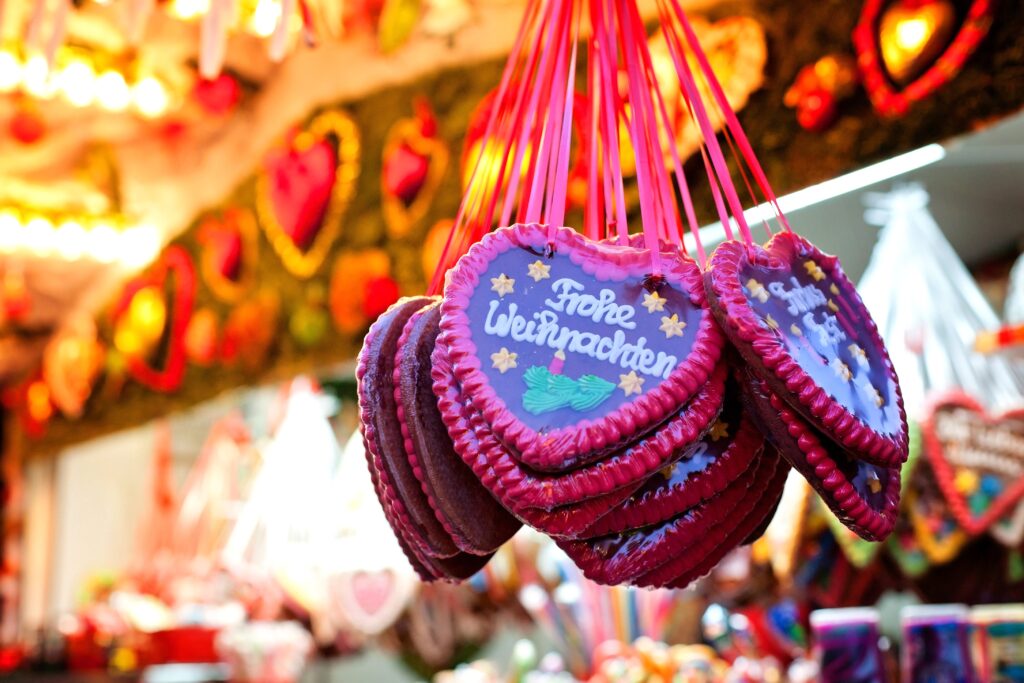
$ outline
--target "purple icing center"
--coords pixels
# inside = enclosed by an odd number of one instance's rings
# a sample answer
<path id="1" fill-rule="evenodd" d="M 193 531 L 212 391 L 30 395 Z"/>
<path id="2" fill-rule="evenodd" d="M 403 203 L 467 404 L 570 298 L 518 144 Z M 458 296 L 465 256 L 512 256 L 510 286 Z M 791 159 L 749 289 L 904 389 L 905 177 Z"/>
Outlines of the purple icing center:
<path id="1" fill-rule="evenodd" d="M 471 338 L 481 362 L 481 369 L 498 396 L 504 397 L 509 411 L 522 423 L 537 432 L 569 426 L 583 420 L 596 421 L 659 386 L 691 353 L 703 313 L 691 303 L 688 293 L 667 282 L 649 290 L 642 276 L 616 281 L 599 280 L 589 274 L 566 253 L 544 254 L 520 248 L 505 251 L 491 261 L 467 307 Z M 655 293 L 660 303 L 644 305 Z"/>
<path id="2" fill-rule="evenodd" d="M 882 352 L 873 343 L 867 331 L 868 322 L 859 313 L 860 305 L 852 305 L 851 299 L 856 298 L 809 259 L 797 257 L 800 261 L 785 269 L 748 264 L 741 269 L 739 280 L 751 308 L 807 374 L 835 400 L 876 432 L 889 434 L 901 432 L 902 425 L 895 384 L 891 381 Z"/>

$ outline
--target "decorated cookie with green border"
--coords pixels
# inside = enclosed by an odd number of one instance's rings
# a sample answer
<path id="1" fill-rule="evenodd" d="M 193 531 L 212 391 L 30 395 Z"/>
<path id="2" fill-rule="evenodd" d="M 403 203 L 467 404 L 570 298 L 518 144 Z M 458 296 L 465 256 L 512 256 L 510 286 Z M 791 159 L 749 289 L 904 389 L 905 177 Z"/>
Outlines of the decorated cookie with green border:
<path id="1" fill-rule="evenodd" d="M 721 244 L 712 256 L 705 278 L 707 295 L 713 311 L 733 345 L 776 394 L 829 439 L 836 442 L 854 457 L 887 467 L 897 466 L 906 460 L 908 443 L 906 419 L 897 377 L 875 323 L 835 257 L 824 254 L 806 240 L 788 231 L 774 235 L 764 248 L 732 241 Z"/>
<path id="2" fill-rule="evenodd" d="M 561 471 L 593 461 L 642 436 L 681 408 L 706 382 L 719 360 L 724 341 L 705 303 L 701 275 L 695 263 L 675 253 L 656 253 L 626 245 L 594 242 L 567 228 L 518 225 L 495 231 L 476 244 L 449 274 L 442 305 L 441 340 L 448 350 L 458 384 L 501 441 L 527 466 L 543 471 Z"/>

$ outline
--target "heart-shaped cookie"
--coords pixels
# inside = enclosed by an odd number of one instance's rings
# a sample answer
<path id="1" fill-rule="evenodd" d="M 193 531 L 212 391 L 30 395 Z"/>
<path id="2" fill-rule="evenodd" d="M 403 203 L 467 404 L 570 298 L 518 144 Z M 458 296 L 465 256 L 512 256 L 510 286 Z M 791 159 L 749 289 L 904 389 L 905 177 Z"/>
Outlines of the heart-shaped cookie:
<path id="1" fill-rule="evenodd" d="M 258 238 L 256 221 L 250 210 L 232 206 L 220 213 L 208 216 L 200 224 L 197 236 L 201 246 L 200 269 L 206 283 L 217 297 L 228 302 L 235 302 L 252 289 L 258 261 Z"/>
<path id="2" fill-rule="evenodd" d="M 748 368 L 745 386 L 745 405 L 766 436 L 786 459 L 804 476 L 843 523 L 867 540 L 882 540 L 891 532 L 899 506 L 901 484 L 899 467 L 887 468 L 857 460 L 829 440 L 789 408 L 768 386 L 766 382 L 752 374 Z"/>
<path id="3" fill-rule="evenodd" d="M 824 254 L 806 240 L 788 231 L 774 235 L 764 248 L 732 241 L 721 244 L 712 256 L 705 278 L 707 295 L 713 311 L 728 338 L 760 377 L 781 397 L 816 428 L 858 458 L 883 466 L 899 465 L 906 460 L 908 439 L 906 418 L 896 375 L 875 323 L 836 258 Z"/>
<path id="4" fill-rule="evenodd" d="M 586 535 L 601 536 L 660 523 L 678 515 L 712 497 L 724 488 L 750 466 L 764 444 L 764 437 L 742 409 L 739 386 L 734 380 L 729 380 L 723 410 L 704 436 L 686 448 L 683 456 L 650 477 L 638 491 L 612 514 L 606 515 L 587 530 Z"/>
<path id="5" fill-rule="evenodd" d="M 1010 516 L 1024 497 L 1024 411 L 1015 411 L 996 416 L 990 416 L 977 401 L 963 393 L 952 393 L 935 398 L 929 405 L 927 417 L 922 426 L 926 451 L 939 485 L 954 516 L 965 531 L 973 535 L 981 534 L 1002 518 Z"/>
<path id="6" fill-rule="evenodd" d="M 377 635 L 392 625 L 405 609 L 415 593 L 416 587 L 415 580 L 407 574 L 388 569 L 370 572 L 366 571 L 345 572 L 332 578 L 331 586 L 337 599 L 333 602 L 347 623 L 364 635 Z"/>
<path id="7" fill-rule="evenodd" d="M 757 463 L 728 484 L 718 495 L 661 524 L 611 535 L 583 540 L 560 540 L 559 545 L 577 565 L 587 578 L 597 582 L 610 585 L 636 582 L 640 577 L 651 575 L 655 570 L 685 554 L 697 562 L 703 554 L 690 555 L 688 549 L 710 538 L 710 544 L 705 551 L 724 541 L 730 532 L 735 530 L 735 523 L 744 518 L 757 507 L 760 498 L 749 495 L 752 489 L 772 475 L 778 462 L 777 457 L 758 458 Z M 681 568 L 673 567 L 668 576 L 657 575 L 662 586 L 681 573 Z M 655 582 L 644 585 L 659 585 Z M 737 545 L 743 537 L 736 539 Z"/>
<path id="8" fill-rule="evenodd" d="M 170 287 L 170 300 L 166 305 L 165 328 L 161 336 L 165 340 L 162 367 L 150 364 L 142 355 L 130 354 L 126 356 L 127 369 L 136 380 L 154 390 L 165 393 L 176 391 L 183 381 L 186 364 L 186 354 L 184 340 L 192 315 L 196 290 L 195 273 L 193 263 L 188 253 L 181 246 L 171 246 L 165 250 L 158 261 L 145 275 L 134 280 L 125 287 L 113 313 L 115 326 L 119 318 L 127 312 L 135 295 L 144 289 L 152 287 L 164 292 Z"/>
<path id="9" fill-rule="evenodd" d="M 522 526 L 500 506 L 456 452 L 438 409 L 438 400 L 433 391 L 431 359 L 439 329 L 439 302 L 435 301 L 411 315 L 396 346 L 393 379 L 397 416 L 410 465 L 435 516 L 461 551 L 481 555 L 493 553 Z"/>
<path id="10" fill-rule="evenodd" d="M 992 24 L 995 0 L 972 0 L 958 32 L 948 44 L 941 38 L 938 22 L 947 21 L 929 5 L 947 4 L 946 0 L 866 0 L 853 39 L 864 84 L 873 105 L 880 114 L 887 116 L 900 116 L 906 114 L 914 103 L 928 97 L 957 74 L 987 34 Z M 887 61 L 880 45 L 880 34 L 886 17 L 894 34 L 888 37 L 897 49 L 904 43 L 909 43 L 898 57 L 908 60 L 906 74 L 891 53 Z M 924 58 L 933 57 L 925 52 L 931 47 L 940 48 L 945 42 L 945 48 L 924 72 L 900 90 L 894 83 L 900 75 L 913 78 L 912 73 L 919 70 Z M 896 74 L 886 67 L 886 61 L 896 68 Z"/>
<path id="11" fill-rule="evenodd" d="M 413 226 L 424 216 L 434 198 L 449 161 L 448 147 L 437 135 L 436 122 L 428 107 L 424 110 L 421 106 L 415 117 L 402 119 L 393 125 L 384 143 L 381 185 L 382 195 L 382 209 L 389 236 L 396 238 L 406 237 Z"/>
<path id="12" fill-rule="evenodd" d="M 267 234 L 268 239 L 287 269 L 296 277 L 309 278 L 319 269 L 341 230 L 341 218 L 353 195 L 360 168 L 360 141 L 355 123 L 349 116 L 339 111 L 327 111 L 315 117 L 304 131 L 290 135 L 283 145 L 270 151 L 264 161 L 264 168 L 257 181 L 257 208 L 260 222 Z"/>
<path id="13" fill-rule="evenodd" d="M 596 460 L 623 444 L 637 439 L 677 410 L 705 384 L 720 358 L 723 340 L 705 304 L 697 264 L 669 254 L 591 241 L 567 228 L 519 225 L 492 232 L 470 249 L 449 274 L 442 305 L 441 342 L 447 348 L 459 385 L 499 438 L 526 465 L 542 471 L 564 470 Z"/>

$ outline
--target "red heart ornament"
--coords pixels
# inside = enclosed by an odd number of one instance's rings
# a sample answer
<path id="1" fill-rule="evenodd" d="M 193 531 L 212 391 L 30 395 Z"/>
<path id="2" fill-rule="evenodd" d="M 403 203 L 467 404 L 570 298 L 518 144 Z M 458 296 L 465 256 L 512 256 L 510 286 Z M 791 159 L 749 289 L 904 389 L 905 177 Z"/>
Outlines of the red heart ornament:
<path id="1" fill-rule="evenodd" d="M 723 340 L 706 306 L 697 264 L 676 254 L 590 241 L 571 229 L 518 224 L 486 235 L 450 270 L 442 307 L 440 344 L 446 345 L 462 393 L 470 399 L 496 435 L 527 466 L 546 471 L 561 470 L 594 461 L 619 446 L 633 442 L 675 412 L 705 384 L 720 359 Z M 662 273 L 651 278 L 656 263 Z"/>
<path id="2" fill-rule="evenodd" d="M 859 22 L 853 33 L 853 40 L 864 85 L 875 109 L 884 116 L 901 116 L 907 113 L 914 103 L 928 97 L 957 74 L 987 34 L 992 24 L 995 5 L 995 0 L 973 0 L 959 30 L 942 53 L 923 74 L 901 89 L 897 89 L 893 78 L 887 73 L 879 44 L 880 25 L 883 15 L 892 3 L 888 0 L 867 0 L 864 5 Z M 906 0 L 898 0 L 897 4 L 906 4 Z"/>
<path id="3" fill-rule="evenodd" d="M 835 257 L 824 254 L 806 240 L 792 233 L 785 232 L 774 235 L 764 248 L 731 240 L 717 247 L 705 275 L 706 291 L 711 307 L 724 332 L 743 357 L 774 392 L 825 435 L 859 458 L 884 467 L 897 466 L 906 460 L 908 449 L 908 428 L 896 374 L 873 319 Z"/>
<path id="4" fill-rule="evenodd" d="M 159 260 L 146 275 L 131 282 L 126 286 L 113 312 L 114 324 L 127 310 L 135 294 L 147 287 L 155 287 L 161 290 L 165 289 L 167 278 L 173 278 L 173 294 L 168 307 L 167 344 L 162 368 L 152 366 L 144 358 L 134 355 L 127 356 L 126 363 L 129 373 L 139 382 L 159 392 L 168 393 L 178 390 L 183 380 L 186 363 L 186 354 L 184 340 L 192 315 L 196 287 L 194 267 L 189 253 L 179 246 L 172 246 L 166 249 Z"/>
<path id="5" fill-rule="evenodd" d="M 255 276 L 258 259 L 258 245 L 256 221 L 251 212 L 241 208 L 228 208 L 220 214 L 207 217 L 199 227 L 198 238 L 201 245 L 200 268 L 204 279 L 218 298 L 230 302 L 238 301 L 251 287 Z"/>
<path id="6" fill-rule="evenodd" d="M 940 487 L 955 518 L 968 533 L 976 535 L 985 531 L 1003 517 L 1008 516 L 1024 496 L 1024 409 L 995 416 L 989 415 L 977 401 L 962 393 L 952 393 L 936 398 L 929 406 L 926 419 L 922 426 L 927 453 Z"/>
<path id="7" fill-rule="evenodd" d="M 328 111 L 314 118 L 305 131 L 291 136 L 283 147 L 272 150 L 264 160 L 264 170 L 257 180 L 257 206 L 259 218 L 271 244 L 289 271 L 298 277 L 309 278 L 319 269 L 341 230 L 341 218 L 352 197 L 359 172 L 360 144 L 355 123 L 349 116 L 338 111 Z"/>
<path id="8" fill-rule="evenodd" d="M 418 103 L 417 116 L 399 120 L 388 133 L 384 146 L 381 184 L 384 216 L 389 235 L 397 238 L 404 237 L 425 214 L 434 198 L 449 161 L 449 152 L 443 141 L 436 136 L 436 122 L 426 103 Z"/>

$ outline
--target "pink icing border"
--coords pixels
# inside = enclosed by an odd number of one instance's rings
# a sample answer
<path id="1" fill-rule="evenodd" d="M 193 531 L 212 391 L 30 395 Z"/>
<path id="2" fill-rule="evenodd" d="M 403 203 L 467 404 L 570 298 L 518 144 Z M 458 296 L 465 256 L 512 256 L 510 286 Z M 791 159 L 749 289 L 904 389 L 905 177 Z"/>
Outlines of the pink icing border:
<path id="1" fill-rule="evenodd" d="M 395 360 L 392 374 L 397 417 L 403 441 L 404 449 L 414 475 L 434 515 L 445 531 L 460 550 L 472 554 L 477 554 L 462 532 L 453 526 L 442 511 L 429 486 L 419 457 L 412 439 L 405 413 L 400 383 L 401 369 L 401 360 L 410 336 L 417 321 L 431 308 L 439 304 L 439 298 L 434 300 L 411 315 L 404 327 L 395 348 Z"/>
<path id="2" fill-rule="evenodd" d="M 817 481 L 807 479 L 844 524 L 863 538 L 870 541 L 882 541 L 892 532 L 898 514 L 901 491 L 901 475 L 898 466 L 888 469 L 896 469 L 895 476 L 890 476 L 885 493 L 885 504 L 883 512 L 877 512 L 871 508 L 841 471 L 811 427 L 786 404 L 763 380 L 752 380 L 761 384 L 756 391 L 763 391 L 768 399 L 767 406 L 762 405 L 762 397 L 751 394 L 751 399 L 758 405 L 757 410 L 763 414 L 771 414 L 769 408 L 777 413 L 779 423 L 786 427 L 786 432 L 792 440 L 792 444 L 776 444 L 786 459 L 799 456 L 790 449 L 796 449 L 813 469 Z M 793 463 L 798 472 L 800 467 Z"/>
<path id="3" fill-rule="evenodd" d="M 577 565 L 587 578 L 599 583 L 611 584 L 630 583 L 666 564 L 703 538 L 711 537 L 716 529 L 729 526 L 729 520 L 737 515 L 746 516 L 755 509 L 759 499 L 751 499 L 747 493 L 758 487 L 769 466 L 774 470 L 774 464 L 762 458 L 732 481 L 714 497 L 654 527 L 663 536 L 656 544 L 641 551 L 636 549 L 613 560 L 596 547 L 600 539 L 561 541 L 557 543 Z M 641 529 L 624 534 L 646 534 L 646 530 Z M 693 514 L 689 519 L 679 519 L 685 514 Z"/>
<path id="4" fill-rule="evenodd" d="M 676 410 L 705 384 L 720 358 L 724 340 L 706 304 L 700 272 L 694 262 L 662 254 L 663 274 L 668 281 L 684 288 L 694 305 L 704 309 L 691 353 L 658 387 L 596 421 L 584 419 L 572 425 L 541 434 L 525 425 L 507 407 L 491 386 L 484 372 L 470 333 L 470 322 L 466 309 L 482 275 L 494 258 L 512 248 L 545 248 L 551 241 L 557 250 L 567 252 L 572 261 L 600 281 L 615 281 L 650 274 L 651 254 L 645 250 L 592 242 L 569 228 L 550 229 L 534 224 L 499 229 L 487 235 L 468 252 L 448 274 L 442 306 L 441 341 L 447 346 L 459 384 L 500 439 L 516 451 L 524 464 L 539 470 L 560 470 L 598 458 L 621 442 L 638 436 Z"/>
<path id="5" fill-rule="evenodd" d="M 726 487 L 728 482 L 738 477 L 759 457 L 765 442 L 764 437 L 745 412 L 741 412 L 740 424 L 730 443 L 708 468 L 690 475 L 680 489 L 668 491 L 654 491 L 639 500 L 635 495 L 613 514 L 605 516 L 586 530 L 586 536 L 601 536 L 661 523 L 711 498 Z"/>
<path id="6" fill-rule="evenodd" d="M 876 325 L 841 268 L 837 257 L 825 254 L 806 240 L 792 233 L 777 233 L 764 248 L 756 246 L 749 247 L 737 241 L 725 242 L 718 246 L 711 258 L 711 264 L 705 275 L 706 290 L 716 316 L 745 359 L 766 370 L 765 377 L 775 391 L 794 398 L 798 409 L 820 425 L 822 430 L 860 458 L 882 466 L 894 466 L 906 461 L 909 445 L 907 421 L 898 379 Z M 810 257 L 840 285 L 855 295 L 853 302 L 868 322 L 866 329 L 872 343 L 881 349 L 887 374 L 894 387 L 902 428 L 900 434 L 887 436 L 877 432 L 854 415 L 811 378 L 772 333 L 764 327 L 746 299 L 740 281 L 740 271 L 745 262 L 772 267 L 781 263 L 771 252 L 777 241 L 792 240 L 791 249 L 802 257 Z"/>

